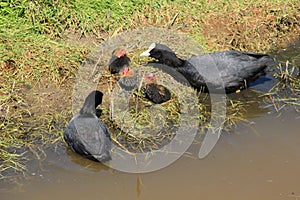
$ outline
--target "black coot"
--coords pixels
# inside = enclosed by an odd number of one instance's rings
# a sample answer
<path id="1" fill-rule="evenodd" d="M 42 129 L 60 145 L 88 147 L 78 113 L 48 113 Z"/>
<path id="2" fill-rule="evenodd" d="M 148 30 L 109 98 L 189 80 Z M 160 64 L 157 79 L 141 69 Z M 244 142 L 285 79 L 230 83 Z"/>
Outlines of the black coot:
<path id="1" fill-rule="evenodd" d="M 126 51 L 125 47 L 119 47 L 112 52 L 112 56 L 109 62 L 109 70 L 111 74 L 116 74 L 120 72 L 125 66 L 129 66 L 130 64 L 130 60 L 128 56 L 127 58 Z"/>
<path id="2" fill-rule="evenodd" d="M 171 99 L 171 94 L 169 90 L 165 87 L 162 85 L 157 84 L 158 80 L 158 79 L 157 75 L 153 73 L 150 73 L 145 76 L 146 84 L 144 92 L 147 99 L 148 99 L 154 103 L 157 104 L 163 103 Z"/>
<path id="3" fill-rule="evenodd" d="M 70 148 L 75 152 L 85 157 L 98 162 L 103 162 L 111 160 L 110 152 L 111 146 L 111 141 L 109 132 L 107 126 L 101 121 L 97 118 L 96 113 L 96 107 L 103 102 L 102 101 L 103 93 L 99 91 L 92 91 L 85 100 L 83 106 L 78 114 L 72 118 L 64 132 L 64 139 Z"/>
<path id="4" fill-rule="evenodd" d="M 210 53 L 198 56 L 194 56 L 187 60 L 180 59 L 176 55 L 170 48 L 162 44 L 152 43 L 147 51 L 143 52 L 140 56 L 148 56 L 157 59 L 159 63 L 164 64 L 175 69 L 184 76 L 191 85 L 196 89 L 208 92 L 208 88 L 214 90 L 210 92 L 218 92 L 225 88 L 226 93 L 230 93 L 247 88 L 250 82 L 253 81 L 265 73 L 266 67 L 274 63 L 274 61 L 268 54 L 260 54 L 236 51 L 227 51 Z"/>

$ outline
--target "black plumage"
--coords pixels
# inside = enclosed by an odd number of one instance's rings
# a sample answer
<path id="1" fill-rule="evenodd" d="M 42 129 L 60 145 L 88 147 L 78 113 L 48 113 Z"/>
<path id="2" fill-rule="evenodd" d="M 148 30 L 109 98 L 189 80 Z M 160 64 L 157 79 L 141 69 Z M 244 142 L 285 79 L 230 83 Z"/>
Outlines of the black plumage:
<path id="1" fill-rule="evenodd" d="M 92 91 L 85 100 L 83 106 L 78 114 L 72 118 L 64 132 L 64 139 L 70 148 L 75 152 L 89 159 L 100 162 L 105 162 L 111 160 L 110 152 L 111 146 L 111 141 L 109 131 L 106 125 L 96 117 L 96 107 L 103 102 L 102 101 L 103 93 L 99 91 Z"/>
<path id="2" fill-rule="evenodd" d="M 265 73 L 265 69 L 275 61 L 268 54 L 259 54 L 247 52 L 233 51 L 214 52 L 214 53 L 205 54 L 198 56 L 194 56 L 189 59 L 185 60 L 178 58 L 174 52 L 167 46 L 154 43 L 150 45 L 149 49 L 141 54 L 141 56 L 148 56 L 157 59 L 159 63 L 163 64 L 175 69 L 185 77 L 190 84 L 190 85 L 199 90 L 215 92 L 221 92 L 225 90 L 226 93 L 230 93 L 247 88 L 249 83 Z"/>
<path id="3" fill-rule="evenodd" d="M 126 51 L 125 47 L 119 47 L 112 52 L 112 56 L 109 62 L 109 70 L 111 74 L 116 74 L 120 72 L 125 66 L 129 66 L 130 64 L 130 58 L 126 56 Z"/>
<path id="4" fill-rule="evenodd" d="M 151 101 L 156 104 L 160 104 L 170 100 L 171 96 L 171 94 L 169 90 L 165 87 L 163 85 L 157 84 L 158 80 L 157 75 L 153 73 L 152 73 L 145 75 L 146 83 L 144 90 L 145 97 Z"/>

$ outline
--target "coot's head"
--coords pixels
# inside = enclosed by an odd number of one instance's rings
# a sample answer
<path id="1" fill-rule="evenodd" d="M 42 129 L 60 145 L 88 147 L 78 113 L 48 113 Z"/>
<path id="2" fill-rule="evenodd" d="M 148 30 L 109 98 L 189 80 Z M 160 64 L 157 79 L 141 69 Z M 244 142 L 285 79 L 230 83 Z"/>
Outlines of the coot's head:
<path id="1" fill-rule="evenodd" d="M 124 46 L 122 46 L 116 49 L 112 52 L 112 56 L 114 56 L 120 58 L 125 56 L 126 54 L 126 50 Z"/>
<path id="2" fill-rule="evenodd" d="M 162 58 L 164 54 L 170 54 L 174 53 L 170 48 L 165 45 L 157 43 L 153 43 L 149 46 L 148 50 L 147 50 L 140 54 L 140 56 L 146 56 L 154 58 L 160 60 L 160 58 Z"/>
<path id="3" fill-rule="evenodd" d="M 150 73 L 146 75 L 145 78 L 147 84 L 153 83 L 157 84 L 158 76 L 154 73 Z"/>
<path id="4" fill-rule="evenodd" d="M 183 60 L 179 59 L 176 55 L 170 48 L 165 45 L 157 43 L 152 43 L 147 50 L 140 54 L 140 56 L 146 56 L 154 58 L 158 60 L 159 62 L 159 63 L 167 65 L 171 67 L 179 67 L 183 64 Z"/>
<path id="5" fill-rule="evenodd" d="M 80 114 L 94 114 L 96 111 L 96 107 L 102 103 L 103 93 L 97 90 L 93 91 L 92 91 L 86 98 L 82 108 L 81 107 Z"/>

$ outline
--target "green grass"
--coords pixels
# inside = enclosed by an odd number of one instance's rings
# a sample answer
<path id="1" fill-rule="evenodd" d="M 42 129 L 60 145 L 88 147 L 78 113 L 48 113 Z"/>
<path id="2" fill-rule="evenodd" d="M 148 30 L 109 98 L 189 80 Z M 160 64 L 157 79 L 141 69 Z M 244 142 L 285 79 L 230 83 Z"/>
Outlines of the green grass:
<path id="1" fill-rule="evenodd" d="M 24 170 L 24 165 L 20 161 L 25 152 L 37 150 L 40 144 L 49 144 L 62 141 L 62 132 L 68 120 L 72 117 L 71 108 L 71 98 L 77 71 L 87 56 L 92 50 L 93 45 L 124 31 L 149 26 L 168 28 L 172 30 L 185 33 L 208 51 L 230 49 L 266 52 L 275 46 L 292 40 L 299 35 L 299 1 L 295 0 L 289 1 L 280 0 L 262 1 L 226 1 L 222 0 L 212 1 L 184 1 L 180 0 L 168 1 L 149 1 L 145 3 L 139 0 L 131 1 L 99 1 L 89 0 L 85 1 L 51 0 L 45 1 L 7 0 L 0 2 L 0 139 L 0 150 L 1 174 L 9 169 Z M 232 126 L 238 121 L 245 119 L 245 106 L 238 100 L 233 100 L 228 103 L 230 114 L 227 123 Z M 279 70 L 278 79 L 282 80 L 280 88 L 286 86 L 299 93 L 299 78 L 286 74 L 285 70 Z M 207 116 L 203 115 L 199 118 L 205 122 Z M 88 43 L 80 43 L 84 40 L 92 40 Z M 205 108 L 200 108 L 204 113 L 206 113 Z"/>

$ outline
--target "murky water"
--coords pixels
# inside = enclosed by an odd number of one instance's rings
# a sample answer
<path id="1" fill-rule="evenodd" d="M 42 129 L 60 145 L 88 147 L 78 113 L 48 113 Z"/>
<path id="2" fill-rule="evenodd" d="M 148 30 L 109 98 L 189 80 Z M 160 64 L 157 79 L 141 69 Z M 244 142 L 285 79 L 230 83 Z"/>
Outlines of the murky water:
<path id="1" fill-rule="evenodd" d="M 29 177 L 25 180 L 20 180 L 15 188 L 8 187 L 7 183 L 0 183 L 0 200 L 23 199 L 45 199 L 105 199 L 109 200 L 120 199 L 152 199 L 220 199 L 243 200 L 263 199 L 267 200 L 286 199 L 300 199 L 300 179 L 298 175 L 300 168 L 300 136 L 299 132 L 300 114 L 293 109 L 288 107 L 278 113 L 273 108 L 265 108 L 263 103 L 255 102 L 247 107 L 247 117 L 252 123 L 240 123 L 229 133 L 224 133 L 211 153 L 205 158 L 201 160 L 197 158 L 200 144 L 193 144 L 184 156 L 171 165 L 158 171 L 144 174 L 132 174 L 115 171 L 103 165 L 85 159 L 67 150 L 63 146 L 56 149 L 49 149 L 45 160 L 32 162 L 29 171 Z M 286 51 L 280 52 L 280 59 L 284 60 L 291 56 L 300 55 L 299 43 Z M 241 98 L 256 98 L 254 93 L 250 91 L 245 91 L 237 95 Z M 275 83 L 270 81 L 265 84 L 253 86 L 258 90 L 265 90 Z M 300 64 L 298 59 L 296 63 Z"/>

